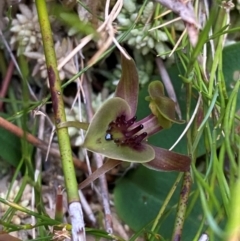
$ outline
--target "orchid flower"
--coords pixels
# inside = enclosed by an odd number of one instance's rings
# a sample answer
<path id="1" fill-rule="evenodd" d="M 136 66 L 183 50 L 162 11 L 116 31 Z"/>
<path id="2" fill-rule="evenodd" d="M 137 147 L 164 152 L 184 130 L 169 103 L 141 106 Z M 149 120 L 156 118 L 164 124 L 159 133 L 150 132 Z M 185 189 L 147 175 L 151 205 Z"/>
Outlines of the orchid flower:
<path id="1" fill-rule="evenodd" d="M 148 89 L 150 95 L 145 99 L 150 102 L 149 106 L 151 110 L 152 114 L 141 120 L 137 121 L 136 113 L 137 107 L 139 87 L 137 70 L 134 61 L 131 59 L 129 60 L 122 55 L 122 76 L 117 86 L 114 97 L 106 101 L 95 114 L 88 128 L 85 138 L 83 146 L 90 151 L 99 153 L 110 159 L 110 165 L 104 164 L 103 170 L 97 170 L 98 173 L 91 181 L 95 180 L 100 175 L 111 169 L 122 161 L 140 163 L 150 168 L 161 171 L 188 171 L 191 160 L 188 156 L 177 153 L 158 147 L 149 145 L 147 141 L 148 137 L 158 132 L 164 128 L 170 128 L 173 122 L 178 123 L 183 123 L 175 119 L 175 102 L 164 95 L 163 84 L 159 81 L 155 81 L 151 82 Z M 81 188 L 85 187 L 86 183 L 83 185 L 80 184 Z"/>

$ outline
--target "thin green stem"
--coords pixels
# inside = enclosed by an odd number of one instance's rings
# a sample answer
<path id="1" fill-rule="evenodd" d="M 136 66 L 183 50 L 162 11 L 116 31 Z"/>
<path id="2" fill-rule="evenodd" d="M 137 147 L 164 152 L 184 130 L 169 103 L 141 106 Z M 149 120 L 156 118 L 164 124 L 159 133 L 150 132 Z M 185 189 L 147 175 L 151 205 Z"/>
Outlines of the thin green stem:
<path id="1" fill-rule="evenodd" d="M 231 168 L 233 168 L 234 174 L 237 170 L 237 167 L 234 154 L 231 145 L 234 143 L 231 143 L 231 135 L 233 131 L 234 120 L 235 116 L 237 99 L 238 95 L 239 85 L 240 87 L 240 81 L 237 81 L 235 86 L 229 98 L 229 100 L 226 107 L 225 118 L 224 116 L 223 126 L 225 134 L 225 139 L 224 137 L 227 153 L 231 164 Z M 235 179 L 235 177 L 232 178 Z"/>
<path id="2" fill-rule="evenodd" d="M 66 117 L 64 108 L 64 104 L 62 95 L 61 86 L 59 75 L 57 68 L 57 62 L 56 57 L 50 24 L 47 9 L 46 2 L 43 0 L 35 0 L 36 4 L 43 42 L 49 81 L 51 93 L 52 102 L 54 114 L 55 124 L 57 125 L 63 122 L 66 122 Z M 71 148 L 70 141 L 67 128 L 63 128 L 57 129 L 57 133 L 61 155 L 62 166 L 65 179 L 65 185 L 69 203 L 76 201 L 79 202 L 80 198 L 79 199 L 78 188 L 75 173 L 72 157 L 71 152 L 72 154 Z"/>
<path id="3" fill-rule="evenodd" d="M 209 224 L 210 227 L 211 225 L 211 229 L 215 231 L 216 234 L 220 236 L 224 234 L 220 228 L 217 223 L 217 220 L 215 220 L 209 207 L 209 203 L 208 205 L 209 199 L 206 199 L 206 197 L 205 193 L 203 189 L 200 185 L 198 185 L 199 187 L 201 201 L 204 213 L 206 217 Z"/>
<path id="4" fill-rule="evenodd" d="M 17 210 L 25 213 L 29 215 L 34 216 L 40 219 L 40 220 L 49 222 L 49 226 L 51 224 L 60 224 L 60 222 L 50 218 L 45 215 L 40 214 L 36 212 L 30 210 L 22 206 L 17 204 L 17 203 L 6 200 L 7 199 L 0 198 L 0 202 L 5 204 Z"/>
<path id="5" fill-rule="evenodd" d="M 219 63 L 221 60 L 221 56 L 223 48 L 224 39 L 224 35 L 223 35 L 219 37 L 218 45 L 216 51 L 214 59 L 211 67 L 211 71 L 210 75 L 209 84 L 208 94 L 211 96 L 212 96 L 214 88 L 214 87 L 216 83 L 215 78 L 216 80 L 216 71 L 219 65 Z M 225 17 L 225 22 L 226 20 L 226 15 Z"/>
<path id="6" fill-rule="evenodd" d="M 151 229 L 152 232 L 157 231 L 155 230 L 159 223 L 159 221 L 161 218 L 163 214 L 166 209 L 169 202 L 177 187 L 181 179 L 182 179 L 183 173 L 179 173 L 178 177 L 177 178 L 165 199 L 163 204 L 162 204 L 161 208 L 158 213 L 157 217 L 156 217 L 152 226 Z M 149 241 L 154 240 L 155 237 L 152 235 L 151 234 Z"/>

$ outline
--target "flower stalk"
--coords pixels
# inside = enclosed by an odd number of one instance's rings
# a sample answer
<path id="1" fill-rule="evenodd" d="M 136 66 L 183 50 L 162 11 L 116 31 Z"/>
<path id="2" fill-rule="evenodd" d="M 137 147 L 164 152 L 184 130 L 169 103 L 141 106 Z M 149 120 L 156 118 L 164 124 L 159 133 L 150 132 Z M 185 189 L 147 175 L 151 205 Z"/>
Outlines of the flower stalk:
<path id="1" fill-rule="evenodd" d="M 64 106 L 60 81 L 59 74 L 57 68 L 56 54 L 55 54 L 51 28 L 50 25 L 45 1 L 40 0 L 36 0 L 36 4 L 41 30 L 43 42 L 45 57 L 46 55 L 46 62 L 48 73 L 50 89 L 51 93 L 52 103 L 54 114 L 55 124 L 59 124 L 66 121 Z M 56 130 L 58 138 L 60 151 L 61 151 L 63 171 L 65 176 L 67 179 L 66 185 L 66 189 L 68 196 L 68 202 L 79 201 L 79 198 L 73 162 L 71 152 L 71 147 L 67 128 L 62 128 Z"/>
<path id="2" fill-rule="evenodd" d="M 46 62 L 49 82 L 50 89 L 51 93 L 52 103 L 54 114 L 55 126 L 62 122 L 66 122 L 66 118 L 61 88 L 59 73 L 57 69 L 57 63 L 56 56 L 49 19 L 47 9 L 46 2 L 42 0 L 35 0 L 36 4 L 41 31 Z M 72 225 L 73 240 L 84 240 L 84 227 L 82 213 L 80 203 L 76 178 L 72 157 L 71 152 L 72 154 L 71 148 L 70 141 L 67 128 L 56 128 L 61 156 L 62 166 L 65 179 L 65 185 L 68 199 L 70 216 L 72 221 Z M 79 223 L 73 223 L 76 219 Z"/>

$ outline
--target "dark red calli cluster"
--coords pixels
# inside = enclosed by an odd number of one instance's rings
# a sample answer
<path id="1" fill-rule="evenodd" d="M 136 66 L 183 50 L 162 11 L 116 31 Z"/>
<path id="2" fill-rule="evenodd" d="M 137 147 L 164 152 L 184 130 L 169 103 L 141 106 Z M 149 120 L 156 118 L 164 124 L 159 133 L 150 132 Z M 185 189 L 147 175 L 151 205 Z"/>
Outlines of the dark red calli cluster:
<path id="1" fill-rule="evenodd" d="M 146 132 L 142 132 L 142 133 L 138 135 L 136 134 L 144 128 L 142 124 L 132 129 L 131 128 L 131 127 L 135 122 L 137 118 L 136 116 L 132 117 L 131 119 L 127 120 L 125 115 L 122 115 L 117 117 L 115 121 L 110 122 L 106 131 L 105 139 L 108 141 L 114 141 L 117 145 L 121 146 L 122 145 L 127 145 L 132 148 L 137 149 L 141 148 L 141 142 L 147 137 L 147 133 Z"/>

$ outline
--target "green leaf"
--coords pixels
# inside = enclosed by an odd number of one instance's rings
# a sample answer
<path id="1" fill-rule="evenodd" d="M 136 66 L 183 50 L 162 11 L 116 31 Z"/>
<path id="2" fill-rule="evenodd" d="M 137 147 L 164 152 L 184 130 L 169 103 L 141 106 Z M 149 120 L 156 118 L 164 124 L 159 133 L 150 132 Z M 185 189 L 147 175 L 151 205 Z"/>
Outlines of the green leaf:
<path id="1" fill-rule="evenodd" d="M 0 149 L 0 158 L 15 167 L 18 165 L 21 158 L 21 143 L 19 138 L 10 132 L 2 128 L 0 128 L 0 144 L 1 142 Z"/>
<path id="2" fill-rule="evenodd" d="M 228 92 L 231 92 L 233 88 L 233 86 L 235 86 L 236 81 L 240 79 L 240 43 L 236 43 L 228 46 L 224 48 L 223 53 L 223 59 L 222 64 L 223 72 L 226 83 L 226 88 Z M 237 104 L 238 108 L 236 109 L 239 109 L 240 107 L 240 102 L 239 100 Z"/>
<path id="3" fill-rule="evenodd" d="M 150 230 L 153 221 L 156 217 L 169 191 L 177 177 L 177 173 L 162 173 L 147 169 L 142 166 L 125 177 L 119 180 L 114 191 L 114 201 L 117 212 L 120 218 L 131 227 L 134 231 L 138 231 L 143 228 Z M 172 234 L 175 217 L 176 209 L 178 202 L 178 198 L 180 194 L 181 185 L 180 184 L 169 203 L 161 221 L 161 226 L 158 233 L 166 239 L 170 240 Z M 182 240 L 187 241 L 192 241 L 200 225 L 202 210 L 199 198 L 195 204 L 190 216 L 186 220 L 184 227 Z M 191 199 L 190 197 L 189 203 L 191 203 Z"/>
<path id="4" fill-rule="evenodd" d="M 121 55 L 121 59 L 122 73 L 121 78 L 118 84 L 115 92 L 115 96 L 124 99 L 129 105 L 130 106 L 132 115 L 135 115 L 137 109 L 138 97 L 139 86 L 138 75 L 137 69 L 135 63 L 132 59 L 128 59 L 123 55 Z"/>
<path id="5" fill-rule="evenodd" d="M 83 146 L 89 150 L 95 152 L 99 153 L 109 158 L 130 162 L 147 162 L 155 158 L 155 154 L 153 148 L 143 142 L 140 149 L 136 150 L 127 146 L 122 146 L 118 145 L 112 140 L 106 140 L 107 132 L 108 127 L 111 122 L 116 120 L 117 117 L 124 115 L 130 118 L 131 111 L 129 106 L 126 101 L 118 97 L 114 97 L 106 101 L 97 112 L 94 116 L 89 126 L 85 139 Z"/>

